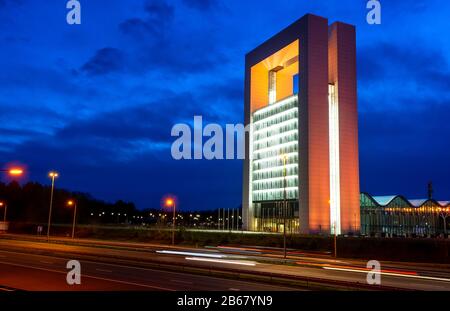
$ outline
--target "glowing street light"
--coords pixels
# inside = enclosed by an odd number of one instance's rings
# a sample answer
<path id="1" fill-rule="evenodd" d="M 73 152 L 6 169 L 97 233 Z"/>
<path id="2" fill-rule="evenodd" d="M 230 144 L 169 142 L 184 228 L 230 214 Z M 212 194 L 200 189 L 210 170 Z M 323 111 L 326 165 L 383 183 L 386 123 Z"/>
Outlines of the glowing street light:
<path id="1" fill-rule="evenodd" d="M 67 203 L 68 206 L 70 207 L 74 207 L 73 225 L 72 230 L 72 239 L 74 239 L 75 231 L 76 220 L 77 212 L 77 205 L 75 201 L 73 200 L 69 200 Z"/>
<path id="2" fill-rule="evenodd" d="M 3 208 L 4 206 L 4 220 L 2 221 L 6 222 L 7 205 L 5 202 L 4 202 L 0 201 L 0 208 Z"/>
<path id="3" fill-rule="evenodd" d="M 23 174 L 23 170 L 21 169 L 11 169 L 10 171 L 9 169 L 9 174 L 13 176 L 21 176 Z"/>
<path id="4" fill-rule="evenodd" d="M 23 174 L 23 170 L 19 168 L 11 168 L 13 169 L 9 169 L 5 170 L 5 169 L 0 170 L 0 172 L 4 172 L 7 173 L 12 176 L 21 176 Z"/>
<path id="5" fill-rule="evenodd" d="M 172 245 L 174 245 L 175 239 L 175 231 L 176 213 L 176 206 L 175 199 L 171 198 L 166 198 L 164 203 L 166 207 L 171 207 L 173 208 L 173 212 L 172 227 L 173 227 L 172 234 Z"/>
<path id="6" fill-rule="evenodd" d="M 47 240 L 49 240 L 50 232 L 51 218 L 52 212 L 53 198 L 54 190 L 55 180 L 59 175 L 57 172 L 51 171 L 48 176 L 51 178 L 52 182 L 51 191 L 50 204 L 48 221 L 47 234 Z"/>

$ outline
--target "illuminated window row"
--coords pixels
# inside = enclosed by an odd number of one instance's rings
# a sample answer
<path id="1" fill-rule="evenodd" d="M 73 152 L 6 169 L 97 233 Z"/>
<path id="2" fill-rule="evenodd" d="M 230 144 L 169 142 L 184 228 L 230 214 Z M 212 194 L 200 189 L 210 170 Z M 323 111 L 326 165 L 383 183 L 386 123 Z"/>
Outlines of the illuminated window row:
<path id="1" fill-rule="evenodd" d="M 285 153 L 287 153 L 285 150 L 289 148 L 287 147 L 298 146 L 298 141 L 294 141 L 296 140 L 276 145 L 260 149 L 254 151 L 254 154 L 260 154 L 265 152 L 269 153 L 272 151 L 277 152 L 275 153 L 280 155 L 280 156 Z M 295 149 L 291 150 L 287 151 L 289 152 L 292 152 L 297 150 Z M 276 155 L 274 154 L 270 155 L 265 156 L 267 157 Z"/>
<path id="2" fill-rule="evenodd" d="M 264 201 L 279 200 L 283 200 L 285 197 L 285 193 L 284 189 L 276 189 L 278 190 L 274 190 L 266 191 L 267 190 L 261 191 L 253 192 L 253 201 Z M 286 199 L 297 199 L 298 197 L 298 188 L 290 188 L 286 189 Z"/>
<path id="3" fill-rule="evenodd" d="M 297 100 L 297 96 L 294 96 L 269 106 L 267 106 L 257 111 L 253 114 L 255 122 L 272 116 L 295 107 L 297 107 L 298 102 Z"/>
<path id="4" fill-rule="evenodd" d="M 258 129 L 258 128 L 253 125 L 253 137 L 257 137 L 259 135 L 267 135 L 271 133 L 273 135 L 286 131 L 290 129 L 298 128 L 298 120 L 294 118 L 293 119 L 287 120 L 282 122 L 278 124 L 274 124 L 270 126 L 263 128 Z"/>
<path id="5" fill-rule="evenodd" d="M 257 135 L 254 135 L 254 140 L 253 138 L 254 143 L 262 143 L 271 140 L 279 138 L 285 136 L 293 135 L 294 134 L 298 134 L 298 130 L 296 127 L 285 131 L 281 131 L 273 134 L 272 132 L 261 133 Z"/>
<path id="6" fill-rule="evenodd" d="M 259 152 L 254 154 L 253 156 L 254 160 L 259 160 L 272 157 L 280 157 L 284 154 L 295 153 L 293 152 L 298 152 L 298 144 L 294 144 L 279 148 L 269 149 L 263 152 Z"/>
<path id="7" fill-rule="evenodd" d="M 272 181 L 284 180 L 286 178 L 287 180 L 292 179 L 298 178 L 298 176 L 296 175 L 289 175 L 291 176 L 282 177 L 266 178 L 267 179 L 254 180 L 251 182 L 256 183 L 262 183 Z"/>
<path id="8" fill-rule="evenodd" d="M 276 167 L 267 168 L 255 170 L 252 171 L 256 173 L 258 172 L 267 171 L 283 171 L 284 169 L 288 170 L 286 169 L 293 167 L 298 167 L 298 164 L 296 163 L 292 164 L 288 164 L 284 166 L 280 166 Z"/>
<path id="9" fill-rule="evenodd" d="M 270 160 L 265 161 L 261 161 L 261 160 L 257 162 L 255 160 L 253 163 L 253 170 L 258 170 L 267 168 L 272 167 L 283 167 L 284 163 L 284 160 L 283 160 L 280 155 L 279 157 L 272 157 L 268 159 Z M 292 164 L 297 164 L 298 162 L 298 156 L 296 153 L 295 156 L 287 157 L 286 159 L 286 163 L 287 165 Z"/>
<path id="10" fill-rule="evenodd" d="M 279 137 L 268 140 L 266 140 L 262 142 L 254 142 L 253 147 L 255 151 L 257 150 L 264 149 L 269 147 L 276 146 L 288 143 L 294 141 L 298 142 L 298 132 L 296 131 L 288 135 L 281 136 L 277 136 Z"/>
<path id="11" fill-rule="evenodd" d="M 277 115 L 275 115 L 269 118 L 261 120 L 257 122 L 254 122 L 254 127 L 256 131 L 267 128 L 273 125 L 276 125 L 282 122 L 284 122 L 293 119 L 297 120 L 298 116 L 298 108 L 293 108 L 289 110 Z"/>
<path id="12" fill-rule="evenodd" d="M 291 95 L 293 96 L 281 100 L 278 102 L 271 105 L 266 106 L 262 108 L 261 108 L 254 112 L 254 115 L 263 114 L 277 109 L 281 107 L 286 106 L 294 102 L 298 101 L 298 96 L 294 95 Z"/>
<path id="13" fill-rule="evenodd" d="M 269 161 L 277 159 L 281 159 L 282 161 L 282 157 L 283 155 L 278 155 L 277 153 L 277 155 L 269 157 L 263 158 L 258 159 L 253 161 L 253 163 L 255 163 Z M 283 154 L 289 159 L 291 157 L 296 157 L 294 158 L 298 159 L 298 152 L 289 152 L 291 153 L 287 153 Z"/>
<path id="14" fill-rule="evenodd" d="M 298 178 L 286 178 L 286 180 L 282 179 L 272 180 L 274 179 L 264 182 L 259 182 L 253 183 L 252 188 L 255 193 L 255 191 L 266 190 L 273 190 L 277 189 L 284 188 L 285 184 L 287 188 L 298 187 Z"/>
<path id="15" fill-rule="evenodd" d="M 253 180 L 261 180 L 266 179 L 283 177 L 284 176 L 284 172 L 283 168 L 279 168 L 281 169 L 262 170 L 258 171 L 252 173 Z M 286 176 L 298 176 L 298 165 L 294 165 L 296 166 L 287 166 L 286 169 Z"/>

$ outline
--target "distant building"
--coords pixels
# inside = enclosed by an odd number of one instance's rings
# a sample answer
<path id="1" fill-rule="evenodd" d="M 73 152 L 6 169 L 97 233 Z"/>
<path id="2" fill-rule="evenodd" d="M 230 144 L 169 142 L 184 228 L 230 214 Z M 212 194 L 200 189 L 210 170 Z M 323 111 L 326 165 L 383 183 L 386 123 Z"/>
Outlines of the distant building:
<path id="1" fill-rule="evenodd" d="M 357 101 L 356 82 L 356 38 L 354 26 L 339 22 L 329 25 L 326 18 L 307 14 L 262 44 L 246 55 L 245 80 L 245 124 L 251 125 L 246 142 L 246 159 L 244 163 L 243 202 L 244 227 L 249 230 L 260 231 L 303 233 L 339 233 L 360 232 L 360 222 Z"/>
<path id="2" fill-rule="evenodd" d="M 431 198 L 425 199 L 408 200 L 404 197 L 399 195 L 385 196 L 371 196 L 366 193 L 361 193 L 360 199 L 361 203 L 361 233 L 366 235 L 379 236 L 428 236 L 446 233 L 450 219 L 450 201 L 437 201 Z"/>

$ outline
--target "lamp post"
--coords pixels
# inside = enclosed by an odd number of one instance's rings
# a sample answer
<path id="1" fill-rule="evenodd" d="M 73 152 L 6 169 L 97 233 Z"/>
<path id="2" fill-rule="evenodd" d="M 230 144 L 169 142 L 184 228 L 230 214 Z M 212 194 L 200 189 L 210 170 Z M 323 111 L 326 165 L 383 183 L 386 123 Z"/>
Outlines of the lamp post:
<path id="1" fill-rule="evenodd" d="M 49 213 L 48 221 L 47 234 L 47 240 L 49 240 L 50 232 L 51 219 L 52 211 L 53 199 L 54 189 L 55 179 L 59 176 L 57 172 L 53 172 L 53 171 L 49 173 L 49 177 L 50 177 L 52 181 L 51 192 L 50 202 Z"/>
<path id="2" fill-rule="evenodd" d="M 7 208 L 7 204 L 4 202 L 0 202 L 0 208 L 3 207 L 4 207 L 4 217 L 3 221 L 6 222 Z"/>
<path id="3" fill-rule="evenodd" d="M 334 257 L 337 258 L 337 231 L 336 231 L 337 229 L 336 220 L 333 225 L 334 227 Z"/>
<path id="4" fill-rule="evenodd" d="M 171 207 L 173 208 L 173 212 L 172 231 L 172 245 L 176 244 L 175 243 L 175 234 L 176 216 L 176 206 L 175 199 L 169 198 L 167 198 L 165 202 L 165 204 L 167 207 Z"/>
<path id="5" fill-rule="evenodd" d="M 0 172 L 9 174 L 10 176 L 17 177 L 23 175 L 23 169 L 19 168 L 15 167 L 17 168 L 4 169 L 0 169 Z M 0 207 L 4 207 L 4 222 L 6 222 L 7 209 L 7 205 L 6 202 L 0 202 Z"/>
<path id="6" fill-rule="evenodd" d="M 286 154 L 283 154 L 283 172 L 284 178 L 283 183 L 284 191 L 283 214 L 283 237 L 284 253 L 284 257 L 285 261 L 287 257 L 286 240 L 286 217 L 287 208 L 286 204 L 287 204 L 286 198 L 287 200 L 286 185 L 286 174 L 287 176 L 286 167 L 286 162 L 287 158 Z"/>
<path id="7" fill-rule="evenodd" d="M 71 207 L 73 206 L 74 208 L 73 222 L 72 231 L 72 239 L 74 239 L 75 231 L 76 220 L 77 212 L 77 203 L 73 200 L 69 200 L 67 203 L 68 206 Z"/>
<path id="8" fill-rule="evenodd" d="M 447 234 L 447 229 L 446 220 L 448 216 L 449 218 L 450 214 L 448 213 L 448 209 L 445 208 L 441 209 L 441 210 L 439 214 L 441 218 L 442 216 L 444 229 L 444 234 Z"/>

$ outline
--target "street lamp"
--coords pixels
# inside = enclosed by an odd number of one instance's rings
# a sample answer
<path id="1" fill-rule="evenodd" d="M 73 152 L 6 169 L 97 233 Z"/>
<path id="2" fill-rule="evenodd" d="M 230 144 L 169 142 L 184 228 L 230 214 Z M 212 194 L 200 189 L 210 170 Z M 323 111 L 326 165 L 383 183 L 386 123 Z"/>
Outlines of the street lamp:
<path id="1" fill-rule="evenodd" d="M 336 220 L 333 224 L 334 228 L 334 257 L 337 258 L 337 234 L 336 229 L 337 231 L 337 227 Z"/>
<path id="2" fill-rule="evenodd" d="M 71 207 L 73 206 L 74 208 L 73 225 L 72 228 L 72 239 L 74 239 L 75 231 L 76 220 L 77 212 L 77 203 L 73 200 L 69 200 L 67 203 L 68 206 Z"/>
<path id="3" fill-rule="evenodd" d="M 2 221 L 6 222 L 7 206 L 8 205 L 4 202 L 0 202 L 0 208 L 4 207 L 4 220 Z"/>
<path id="4" fill-rule="evenodd" d="M 0 172 L 4 172 L 7 173 L 12 176 L 21 176 L 23 174 L 23 170 L 19 168 L 13 168 L 11 169 L 6 169 L 8 170 L 2 169 L 1 168 Z"/>
<path id="5" fill-rule="evenodd" d="M 23 173 L 23 169 L 17 168 L 12 168 L 10 169 L 1 169 L 0 172 L 6 173 L 10 175 L 11 176 L 17 177 L 22 175 Z M 6 222 L 7 208 L 7 204 L 4 202 L 0 202 L 0 208 L 4 207 L 4 222 Z"/>
<path id="6" fill-rule="evenodd" d="M 47 234 L 47 240 L 49 240 L 50 232 L 51 219 L 52 211 L 53 200 L 54 188 L 55 180 L 59 175 L 57 172 L 51 171 L 48 176 L 50 177 L 52 181 L 51 192 L 50 202 L 49 213 L 48 221 Z"/>
<path id="7" fill-rule="evenodd" d="M 287 187 L 286 182 L 287 182 L 286 177 L 287 173 L 286 170 L 286 166 L 287 156 L 288 155 L 284 154 L 282 155 L 283 161 L 283 178 L 284 176 L 283 185 L 284 189 L 283 216 L 283 237 L 284 253 L 284 257 L 285 261 L 287 257 L 286 240 L 286 219 L 287 207 L 287 203 L 286 198 L 287 200 L 286 185 Z"/>
<path id="8" fill-rule="evenodd" d="M 173 207 L 173 215 L 172 228 L 173 226 L 172 235 L 172 245 L 174 245 L 175 239 L 175 231 L 176 213 L 176 204 L 175 199 L 171 198 L 166 198 L 165 202 L 165 206 L 168 207 Z"/>
<path id="9" fill-rule="evenodd" d="M 439 211 L 439 216 L 443 219 L 444 231 L 444 235 L 447 234 L 447 227 L 446 220 L 448 216 L 449 218 L 450 214 L 448 212 L 448 211 L 449 210 L 444 208 Z"/>

